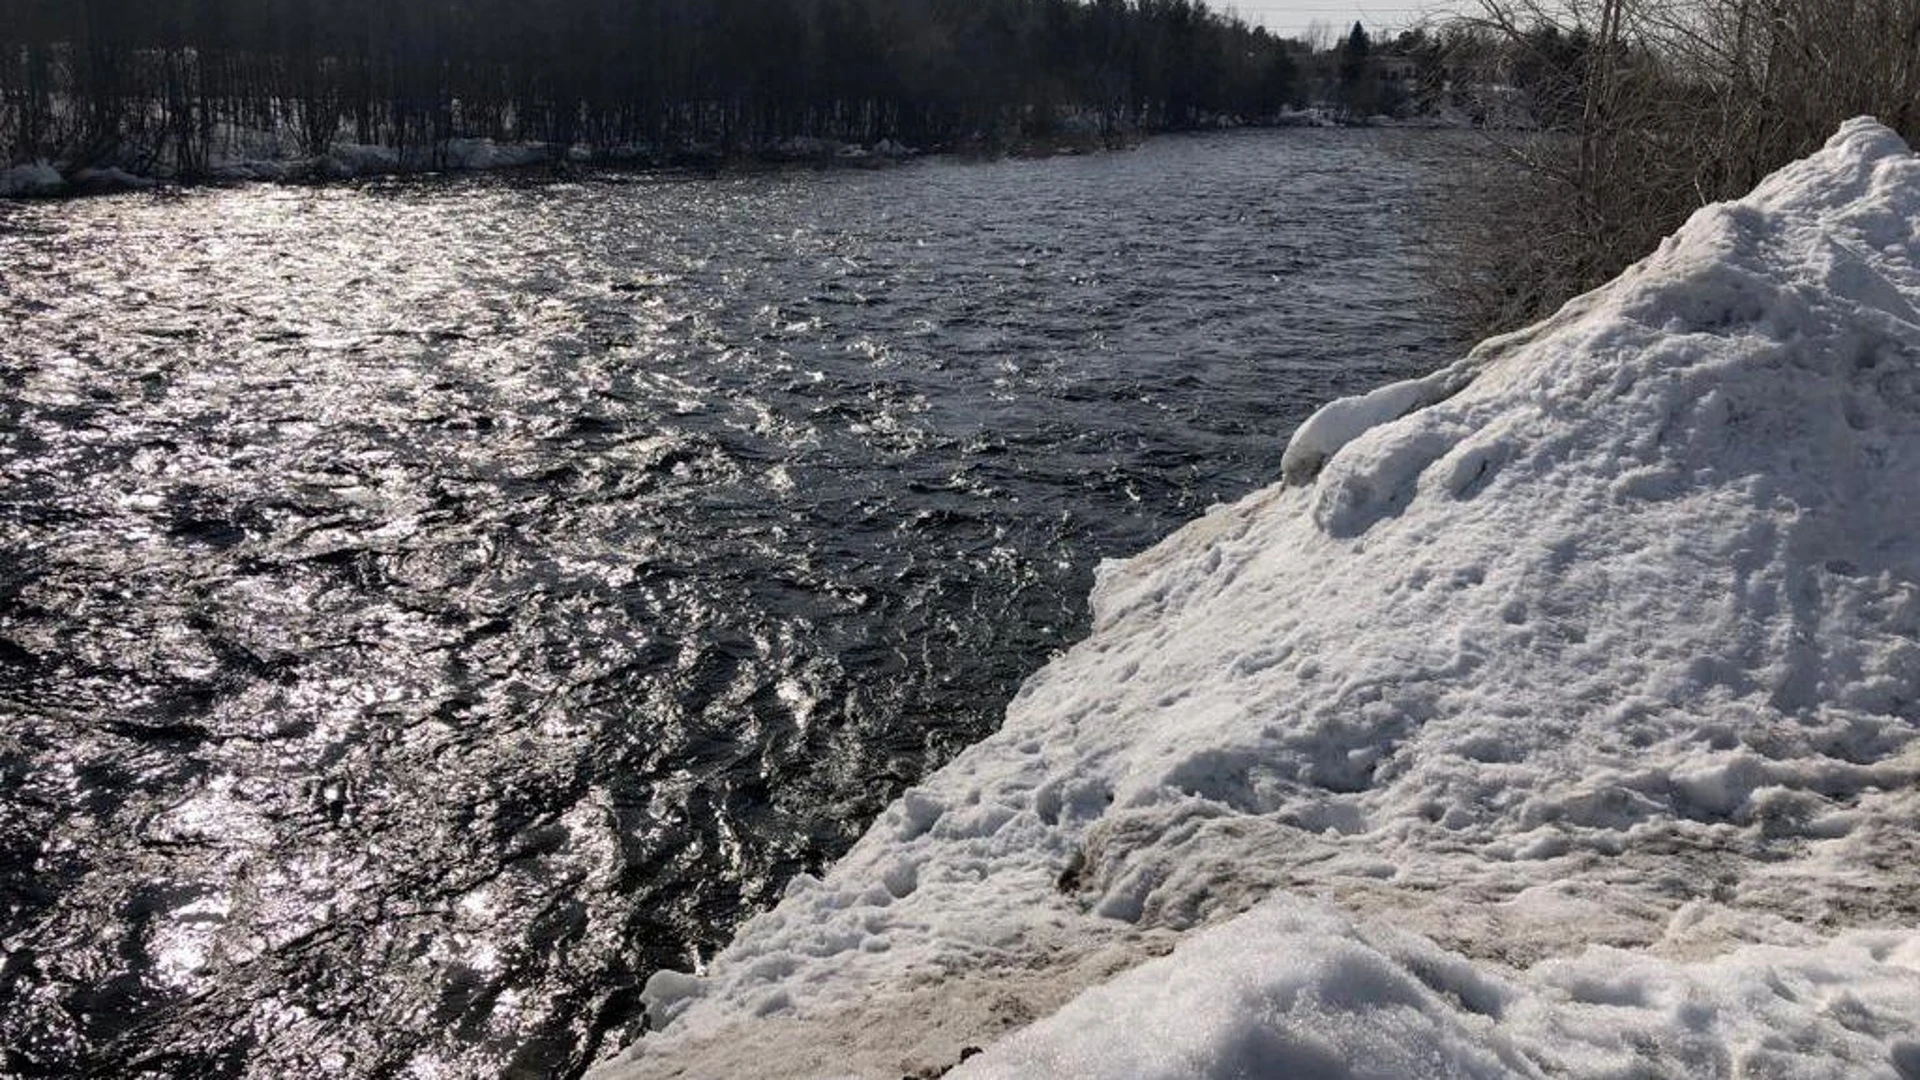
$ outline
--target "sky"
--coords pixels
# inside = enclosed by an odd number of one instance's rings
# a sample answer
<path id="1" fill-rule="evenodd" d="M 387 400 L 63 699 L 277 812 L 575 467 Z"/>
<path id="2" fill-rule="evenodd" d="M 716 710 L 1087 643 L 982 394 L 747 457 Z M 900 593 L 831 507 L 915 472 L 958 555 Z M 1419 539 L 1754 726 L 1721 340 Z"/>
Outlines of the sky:
<path id="1" fill-rule="evenodd" d="M 1213 0 L 1208 6 L 1216 10 L 1235 10 L 1250 23 L 1264 26 L 1281 36 L 1300 36 L 1315 22 L 1325 23 L 1342 36 L 1357 19 L 1370 29 L 1404 26 L 1419 19 L 1422 15 L 1475 10 L 1474 0 Z"/>

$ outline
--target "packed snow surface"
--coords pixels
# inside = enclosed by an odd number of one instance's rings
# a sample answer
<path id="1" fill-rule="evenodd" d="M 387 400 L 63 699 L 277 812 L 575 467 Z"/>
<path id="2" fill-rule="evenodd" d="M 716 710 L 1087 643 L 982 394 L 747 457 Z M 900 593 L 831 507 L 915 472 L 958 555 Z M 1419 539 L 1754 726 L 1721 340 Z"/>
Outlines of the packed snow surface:
<path id="1" fill-rule="evenodd" d="M 1091 637 L 1028 681 L 998 732 L 904 795 L 824 880 L 804 878 L 697 975 L 662 973 L 645 990 L 655 1030 L 600 1076 L 1145 1077 L 1920 1077 L 1920 306 L 1920 161 L 1886 128 L 1858 120 L 1741 201 L 1705 208 L 1649 259 L 1537 327 L 1487 344 L 1440 374 L 1333 405 L 1302 427 L 1286 453 L 1285 482 L 1213 512 L 1142 556 L 1102 567 Z"/>

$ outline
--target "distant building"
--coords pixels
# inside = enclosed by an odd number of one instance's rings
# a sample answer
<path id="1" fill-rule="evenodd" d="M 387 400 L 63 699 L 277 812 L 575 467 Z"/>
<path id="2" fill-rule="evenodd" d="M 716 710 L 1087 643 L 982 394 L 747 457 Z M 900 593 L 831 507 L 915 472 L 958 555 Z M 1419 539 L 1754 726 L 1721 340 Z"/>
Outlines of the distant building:
<path id="1" fill-rule="evenodd" d="M 1406 84 L 1414 82 L 1418 77 L 1418 64 L 1413 57 L 1402 54 L 1390 53 L 1376 56 L 1376 69 L 1380 78 L 1385 82 Z"/>

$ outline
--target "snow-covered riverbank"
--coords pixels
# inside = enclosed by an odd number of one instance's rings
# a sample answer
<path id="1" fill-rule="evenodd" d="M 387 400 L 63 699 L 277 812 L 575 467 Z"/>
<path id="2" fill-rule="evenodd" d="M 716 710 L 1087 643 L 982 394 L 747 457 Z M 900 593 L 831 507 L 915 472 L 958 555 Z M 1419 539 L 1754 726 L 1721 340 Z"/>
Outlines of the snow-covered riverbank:
<path id="1" fill-rule="evenodd" d="M 289 137 L 250 132 L 223 143 L 225 149 L 206 165 L 204 179 L 217 182 L 331 180 L 435 171 L 475 171 L 525 167 L 565 160 L 564 151 L 541 144 L 502 144 L 483 139 L 462 139 L 405 152 L 382 146 L 338 143 L 323 155 L 303 154 Z M 173 167 L 143 167 L 128 161 L 128 167 L 80 167 L 68 162 L 49 163 L 43 160 L 0 169 L 0 198 L 40 198 L 146 189 L 176 177 Z"/>
<path id="2" fill-rule="evenodd" d="M 237 132 L 222 140 L 222 149 L 195 178 L 221 183 L 331 181 L 427 173 L 490 171 L 550 166 L 602 164 L 647 167 L 692 163 L 718 164 L 728 159 L 717 147 L 693 145 L 675 147 L 627 146 L 596 152 L 584 146 L 566 147 L 534 142 L 505 143 L 483 138 L 455 138 L 437 144 L 400 148 L 337 141 L 324 155 L 305 153 L 286 133 Z M 50 163 L 44 160 L 0 168 L 0 198 L 43 198 L 147 189 L 178 177 L 173 167 L 80 167 L 68 162 Z M 810 163 L 863 166 L 905 161 L 919 153 L 893 139 L 882 139 L 870 146 L 810 138 L 791 138 L 761 147 L 744 159 L 772 164 Z"/>
<path id="3" fill-rule="evenodd" d="M 1492 342 L 1431 378 L 1332 406 L 1301 428 L 1287 454 L 1287 480 L 1199 520 L 1146 554 L 1103 570 L 1091 637 L 1031 679 L 1009 708 L 1005 727 L 899 800 L 824 880 L 803 879 L 699 975 L 660 974 L 646 989 L 658 1030 L 600 1076 L 896 1076 L 956 1066 L 951 1076 L 1920 1076 L 1920 410 L 1920 161 L 1885 128 L 1862 120 L 1743 200 L 1703 210 L 1653 257 L 1538 327 Z"/>

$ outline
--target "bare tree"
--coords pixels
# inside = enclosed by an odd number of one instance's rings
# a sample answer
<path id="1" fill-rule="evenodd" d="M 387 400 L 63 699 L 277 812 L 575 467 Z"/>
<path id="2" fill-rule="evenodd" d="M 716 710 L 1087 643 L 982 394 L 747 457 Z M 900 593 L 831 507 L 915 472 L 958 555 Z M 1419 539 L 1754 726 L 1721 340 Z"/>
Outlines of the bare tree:
<path id="1" fill-rule="evenodd" d="M 22 0 L 0 0 L 0 166 L 44 156 L 72 164 L 152 162 L 186 176 L 208 168 L 217 132 L 285 135 L 318 159 L 343 139 L 385 145 L 432 165 L 454 137 L 516 139 L 603 150 L 637 144 L 749 154 L 792 137 L 870 142 L 885 135 L 925 145 L 961 140 L 978 131 L 1010 140 L 1043 135 L 1089 117 L 1100 130 L 1198 126 L 1225 115 L 1256 117 L 1276 113 L 1296 96 L 1288 42 L 1193 0 L 542 0 Z"/>
<path id="2" fill-rule="evenodd" d="M 1502 47 L 1491 55 L 1502 70 L 1477 75 L 1485 82 L 1518 83 L 1546 131 L 1493 139 L 1492 182 L 1463 195 L 1456 290 L 1465 318 L 1479 330 L 1504 329 L 1544 315 L 1565 299 L 1612 278 L 1704 203 L 1741 196 L 1770 171 L 1818 146 L 1845 118 L 1874 114 L 1910 138 L 1920 136 L 1920 0 L 1482 0 L 1482 11 L 1465 26 Z"/>

